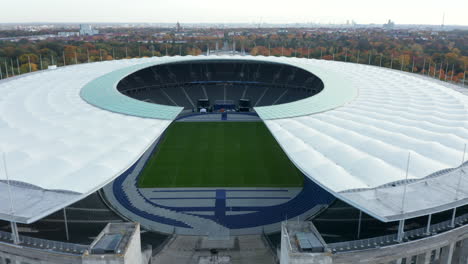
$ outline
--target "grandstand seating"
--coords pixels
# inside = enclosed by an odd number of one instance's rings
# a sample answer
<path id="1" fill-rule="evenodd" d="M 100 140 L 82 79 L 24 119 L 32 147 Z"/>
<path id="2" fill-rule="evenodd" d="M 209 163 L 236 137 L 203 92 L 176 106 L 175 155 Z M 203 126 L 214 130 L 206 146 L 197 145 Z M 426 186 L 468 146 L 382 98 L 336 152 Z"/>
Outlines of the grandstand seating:
<path id="1" fill-rule="evenodd" d="M 136 207 L 131 203 L 129 198 L 125 192 L 123 188 L 123 183 L 130 173 L 132 173 L 138 163 L 136 163 L 115 180 L 112 186 L 114 192 L 114 196 L 121 205 L 131 212 L 143 218 L 160 223 L 176 227 L 183 227 L 189 228 L 191 227 L 182 222 L 147 212 Z"/>
<path id="2" fill-rule="evenodd" d="M 133 98 L 159 104 L 182 106 L 187 109 L 193 109 L 198 99 L 209 99 L 211 103 L 220 100 L 232 100 L 237 103 L 241 98 L 251 99 L 252 106 L 262 106 L 285 103 L 308 97 L 320 92 L 323 88 L 323 82 L 310 72 L 291 66 L 274 63 L 233 60 L 227 61 L 215 60 L 213 61 L 192 61 L 188 63 L 181 62 L 159 65 L 144 69 L 128 76 L 119 82 L 117 87 L 119 91 Z"/>

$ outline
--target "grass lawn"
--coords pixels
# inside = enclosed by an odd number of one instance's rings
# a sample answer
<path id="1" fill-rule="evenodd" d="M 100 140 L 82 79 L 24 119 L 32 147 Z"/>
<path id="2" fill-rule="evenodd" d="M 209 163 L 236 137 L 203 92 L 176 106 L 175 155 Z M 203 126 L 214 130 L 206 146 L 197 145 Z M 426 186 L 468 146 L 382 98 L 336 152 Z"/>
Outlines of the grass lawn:
<path id="1" fill-rule="evenodd" d="M 164 187 L 301 187 L 303 183 L 303 177 L 299 170 L 293 165 L 269 131 L 263 122 L 175 122 L 167 130 L 156 150 L 139 177 L 139 187 L 145 188 Z"/>

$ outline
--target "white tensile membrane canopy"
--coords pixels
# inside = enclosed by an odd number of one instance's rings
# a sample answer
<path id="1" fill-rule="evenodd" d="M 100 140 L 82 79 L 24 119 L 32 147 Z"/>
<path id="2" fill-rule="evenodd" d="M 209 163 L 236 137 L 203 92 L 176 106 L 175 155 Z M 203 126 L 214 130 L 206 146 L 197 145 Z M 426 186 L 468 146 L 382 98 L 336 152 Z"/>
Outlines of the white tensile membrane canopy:
<path id="1" fill-rule="evenodd" d="M 79 94 L 87 84 L 99 79 L 99 87 L 115 88 L 116 82 L 141 66 L 186 60 L 233 59 L 270 61 L 293 65 L 310 71 L 322 79 L 325 87 L 319 94 L 299 101 L 281 105 L 255 108 L 293 163 L 308 177 L 344 201 L 383 221 L 392 221 L 440 211 L 466 204 L 468 200 L 468 180 L 461 166 L 464 146 L 468 141 L 467 118 L 468 97 L 454 90 L 454 86 L 413 74 L 358 64 L 317 60 L 265 57 L 235 56 L 191 56 L 124 60 L 83 64 L 39 72 L 0 81 L 0 199 L 0 219 L 30 223 L 85 197 L 112 181 L 133 165 L 169 125 L 178 109 L 167 108 L 165 115 L 158 118 L 158 112 L 148 112 L 148 103 L 131 100 L 111 89 L 106 90 L 115 102 L 123 102 L 123 107 L 99 106 L 99 102 L 109 103 L 110 99 L 92 91 L 85 94 L 94 97 L 85 99 Z M 408 173 L 406 169 L 409 153 L 411 152 Z M 166 108 L 155 106 L 159 111 Z M 113 78 L 100 78 L 109 75 Z"/>
<path id="2" fill-rule="evenodd" d="M 148 58 L 141 60 L 127 60 L 85 64 L 58 68 L 54 70 L 43 71 L 0 81 L 0 158 L 0 219 L 26 223 L 30 223 L 83 198 L 111 181 L 132 165 L 169 125 L 172 120 L 142 118 L 110 112 L 88 104 L 80 96 L 80 90 L 88 82 L 102 75 L 118 69 L 150 61 Z"/>
<path id="3" fill-rule="evenodd" d="M 338 197 L 369 214 L 383 221 L 392 221 L 425 215 L 449 209 L 466 204 L 468 200 L 468 178 L 461 166 L 463 160 L 465 143 L 468 143 L 468 97 L 452 89 L 454 86 L 417 75 L 370 66 L 332 62 L 326 62 L 327 67 L 338 69 L 343 73 L 336 77 L 349 80 L 341 89 L 357 88 L 359 92 L 356 98 L 340 107 L 328 111 L 290 118 L 264 120 L 270 130 L 290 158 L 307 176 Z"/>

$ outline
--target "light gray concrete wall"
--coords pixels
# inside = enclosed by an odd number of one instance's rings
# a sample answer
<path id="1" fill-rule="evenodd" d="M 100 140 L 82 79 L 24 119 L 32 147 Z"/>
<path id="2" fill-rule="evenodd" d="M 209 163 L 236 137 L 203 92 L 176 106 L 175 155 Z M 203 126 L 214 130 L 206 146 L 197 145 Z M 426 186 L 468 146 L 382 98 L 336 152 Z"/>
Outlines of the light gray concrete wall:
<path id="1" fill-rule="evenodd" d="M 124 251 L 120 254 L 88 255 L 88 251 L 81 255 L 75 255 L 43 249 L 42 250 L 29 247 L 25 247 L 7 243 L 0 242 L 0 264 L 10 263 L 13 264 L 142 264 L 141 249 L 140 227 L 137 223 L 127 243 Z M 109 231 L 109 223 L 104 230 L 105 231 Z M 104 232 L 102 232 L 99 238 L 101 237 Z"/>
<path id="2" fill-rule="evenodd" d="M 351 264 L 355 263 L 364 264 L 401 264 L 403 259 L 406 259 L 406 263 L 408 264 L 415 260 L 417 264 L 468 264 L 468 224 L 443 233 L 416 240 L 388 246 L 361 250 L 333 253 L 311 253 L 291 252 L 289 244 L 290 240 L 285 234 L 285 227 L 282 228 L 281 249 L 281 264 L 303 264 L 316 263 Z"/>
<path id="3" fill-rule="evenodd" d="M 77 255 L 72 255 L 56 253 L 49 251 L 35 249 L 18 246 L 12 244 L 0 243 L 0 258 L 2 258 L 4 263 L 6 263 L 6 259 L 10 260 L 12 264 L 21 264 L 25 263 L 30 264 L 61 264 L 65 263 L 70 264 L 81 264 L 82 262 L 81 256 Z"/>
<path id="4" fill-rule="evenodd" d="M 459 250 L 458 262 L 456 263 L 461 264 L 468 264 L 468 239 L 464 239 L 461 243 Z"/>
<path id="5" fill-rule="evenodd" d="M 299 253 L 291 252 L 288 240 L 289 239 L 284 232 L 284 226 L 282 226 L 283 231 L 281 235 L 281 249 L 280 264 L 332 264 L 332 258 L 330 253 L 315 254 L 313 253 Z"/>
<path id="6" fill-rule="evenodd" d="M 282 224 L 281 241 L 281 245 L 280 264 L 285 264 L 289 263 L 289 254 L 290 250 L 289 249 L 288 238 L 285 233 L 285 229 L 283 225 Z"/>
<path id="7" fill-rule="evenodd" d="M 124 263 L 127 264 L 137 264 L 142 263 L 142 251 L 141 246 L 140 229 L 140 225 L 136 224 L 135 230 L 133 234 L 128 243 L 124 258 Z"/>

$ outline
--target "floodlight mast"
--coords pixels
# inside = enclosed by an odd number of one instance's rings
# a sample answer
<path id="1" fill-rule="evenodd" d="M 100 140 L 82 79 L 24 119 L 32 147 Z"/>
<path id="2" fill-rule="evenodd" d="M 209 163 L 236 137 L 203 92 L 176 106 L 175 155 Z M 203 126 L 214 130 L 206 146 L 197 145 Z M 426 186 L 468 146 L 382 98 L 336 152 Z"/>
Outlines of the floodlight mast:
<path id="1" fill-rule="evenodd" d="M 454 64 L 452 64 L 451 76 L 450 81 L 453 82 L 454 70 Z"/>
<path id="2" fill-rule="evenodd" d="M 421 72 L 424 76 L 424 74 L 426 63 L 426 57 L 424 57 L 423 68 Z"/>
<path id="3" fill-rule="evenodd" d="M 9 77 L 8 70 L 7 62 L 5 60 L 4 62 L 5 66 L 6 78 L 8 78 Z"/>
<path id="4" fill-rule="evenodd" d="M 10 60 L 12 72 L 12 75 L 15 75 L 14 70 L 14 66 L 12 57 Z"/>
<path id="5" fill-rule="evenodd" d="M 463 88 L 465 86 L 465 82 L 466 72 L 466 65 L 464 65 L 464 69 L 463 82 Z"/>

